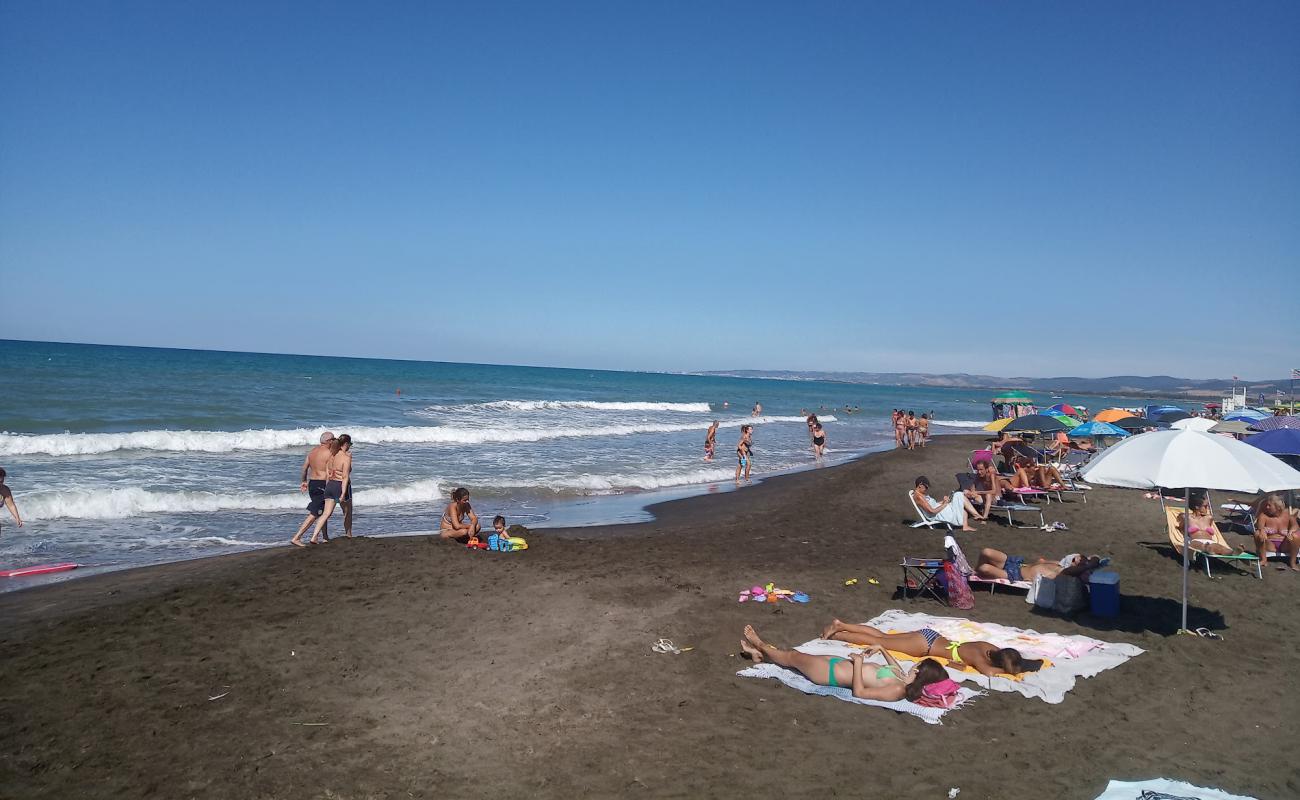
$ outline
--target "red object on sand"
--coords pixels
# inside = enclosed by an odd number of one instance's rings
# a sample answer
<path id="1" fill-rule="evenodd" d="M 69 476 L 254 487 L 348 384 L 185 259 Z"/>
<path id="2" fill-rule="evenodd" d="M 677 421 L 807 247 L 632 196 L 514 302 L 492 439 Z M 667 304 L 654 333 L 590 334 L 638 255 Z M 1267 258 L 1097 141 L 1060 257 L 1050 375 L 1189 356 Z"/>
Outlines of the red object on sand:
<path id="1" fill-rule="evenodd" d="M 57 572 L 69 570 L 77 568 L 80 564 L 68 562 L 68 563 L 41 565 L 0 571 L 0 577 L 19 577 Z"/>

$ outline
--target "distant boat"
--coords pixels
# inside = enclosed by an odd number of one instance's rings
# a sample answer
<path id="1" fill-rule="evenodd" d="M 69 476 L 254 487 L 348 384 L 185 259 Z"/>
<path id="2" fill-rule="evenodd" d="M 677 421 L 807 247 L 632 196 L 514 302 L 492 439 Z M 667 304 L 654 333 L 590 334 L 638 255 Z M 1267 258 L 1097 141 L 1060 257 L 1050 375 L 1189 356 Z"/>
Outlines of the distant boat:
<path id="1" fill-rule="evenodd" d="M 1062 399 L 1061 395 L 1052 394 L 1051 397 L 1053 399 Z"/>

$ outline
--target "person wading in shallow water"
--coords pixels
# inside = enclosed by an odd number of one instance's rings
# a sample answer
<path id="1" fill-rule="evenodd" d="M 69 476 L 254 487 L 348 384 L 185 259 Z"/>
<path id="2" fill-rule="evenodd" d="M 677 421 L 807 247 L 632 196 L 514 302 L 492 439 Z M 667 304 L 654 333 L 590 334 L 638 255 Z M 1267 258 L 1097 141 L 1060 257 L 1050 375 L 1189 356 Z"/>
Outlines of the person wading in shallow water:
<path id="1" fill-rule="evenodd" d="M 23 522 L 15 503 L 11 489 L 5 484 L 6 472 L 3 468 L 0 468 L 0 499 L 15 521 L 18 527 L 23 527 Z"/>
<path id="2" fill-rule="evenodd" d="M 302 546 L 301 537 L 305 532 L 319 517 L 323 511 L 325 503 L 326 472 L 331 454 L 330 444 L 334 439 L 334 433 L 327 431 L 320 435 L 320 443 L 308 453 L 303 463 L 300 487 L 300 492 L 307 492 L 309 496 L 308 514 L 291 540 L 292 544 Z M 329 542 L 328 521 L 322 530 L 323 540 Z"/>
<path id="3" fill-rule="evenodd" d="M 330 443 L 331 456 L 326 469 L 325 504 L 310 541 L 314 544 L 337 504 L 343 508 L 345 532 L 348 538 L 352 538 L 352 496 L 351 473 L 352 469 L 351 438 L 348 434 L 343 434 Z"/>

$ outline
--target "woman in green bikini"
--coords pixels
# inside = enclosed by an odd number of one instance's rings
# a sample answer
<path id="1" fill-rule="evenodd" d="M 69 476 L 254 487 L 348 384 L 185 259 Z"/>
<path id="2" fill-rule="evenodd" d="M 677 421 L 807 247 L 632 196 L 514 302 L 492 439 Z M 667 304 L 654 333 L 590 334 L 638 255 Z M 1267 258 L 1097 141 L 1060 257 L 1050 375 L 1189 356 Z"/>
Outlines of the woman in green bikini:
<path id="1" fill-rule="evenodd" d="M 920 658 L 935 656 L 947 658 L 956 669 L 966 665 L 987 676 L 1006 674 L 1015 675 L 1040 670 L 1043 660 L 1025 659 L 1017 649 L 999 648 L 991 643 L 982 641 L 954 642 L 928 628 L 902 633 L 885 633 L 871 626 L 846 624 L 836 619 L 821 632 L 823 639 L 866 645 L 873 645 Z"/>
<path id="2" fill-rule="evenodd" d="M 933 659 L 923 659 L 911 670 L 906 670 L 890 655 L 880 648 L 869 648 L 862 654 L 855 654 L 846 659 L 842 657 L 806 654 L 795 650 L 782 650 L 761 640 L 752 626 L 745 626 L 741 648 L 756 664 L 767 660 L 779 666 L 796 670 L 818 685 L 851 689 L 855 698 L 887 702 L 903 700 L 915 701 L 921 698 L 925 687 L 948 679 L 947 671 Z M 864 656 L 879 653 L 889 662 L 884 667 L 864 662 Z"/>

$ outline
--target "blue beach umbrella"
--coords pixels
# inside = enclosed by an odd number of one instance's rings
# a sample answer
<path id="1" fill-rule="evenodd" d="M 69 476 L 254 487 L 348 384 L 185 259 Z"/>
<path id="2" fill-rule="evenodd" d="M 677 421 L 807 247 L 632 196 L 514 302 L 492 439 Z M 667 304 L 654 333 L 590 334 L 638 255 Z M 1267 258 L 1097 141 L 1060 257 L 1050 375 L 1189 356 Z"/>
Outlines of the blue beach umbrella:
<path id="1" fill-rule="evenodd" d="M 1293 428 L 1280 428 L 1247 437 L 1244 441 L 1248 444 L 1274 455 L 1300 455 L 1300 430 Z"/>
<path id="2" fill-rule="evenodd" d="M 1225 421 L 1237 420 L 1239 421 L 1250 422 L 1268 417 L 1271 415 L 1251 409 L 1238 409 L 1224 416 Z"/>
<path id="3" fill-rule="evenodd" d="M 1092 421 L 1078 426 L 1068 432 L 1068 436 L 1075 437 L 1089 437 L 1104 436 L 1125 437 L 1130 435 L 1127 431 L 1109 423 L 1097 421 Z"/>

